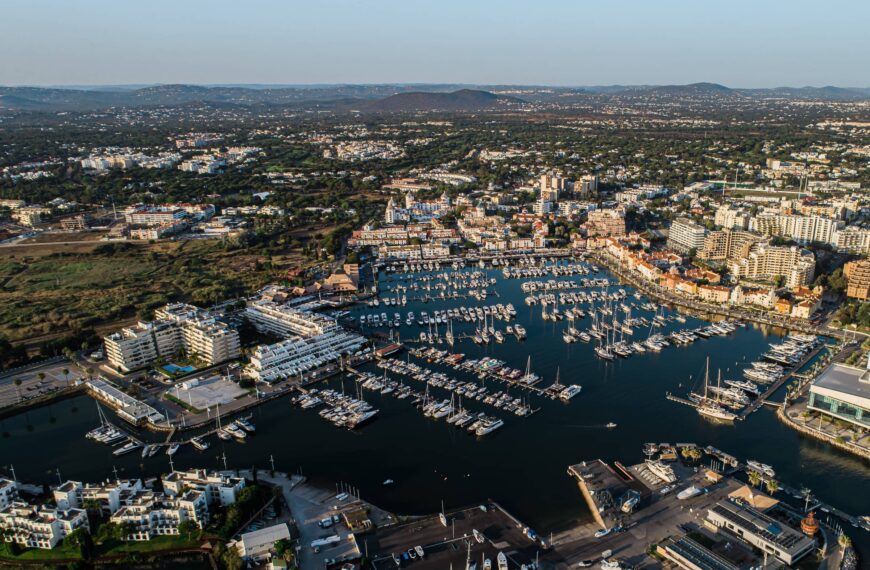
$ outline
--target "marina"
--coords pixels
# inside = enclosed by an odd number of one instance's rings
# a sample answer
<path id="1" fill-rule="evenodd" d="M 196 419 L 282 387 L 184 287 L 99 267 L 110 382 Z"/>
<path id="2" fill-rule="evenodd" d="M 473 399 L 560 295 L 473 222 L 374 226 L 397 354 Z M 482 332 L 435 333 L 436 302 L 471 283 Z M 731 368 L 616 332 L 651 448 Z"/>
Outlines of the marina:
<path id="1" fill-rule="evenodd" d="M 215 422 L 170 438 L 182 444 L 174 455 L 166 456 L 167 438 L 124 425 L 125 432 L 145 445 L 159 445 L 153 456 L 141 457 L 142 447 L 116 457 L 113 447 L 82 437 L 101 423 L 92 399 L 81 395 L 2 421 L 0 428 L 10 436 L 0 439 L 0 452 L 12 462 L 20 462 L 24 449 L 41 449 L 39 456 L 30 456 L 24 478 L 53 482 L 57 465 L 67 465 L 62 476 L 97 480 L 116 466 L 122 474 L 146 476 L 166 470 L 170 460 L 178 467 L 268 466 L 271 456 L 280 470 L 301 470 L 314 480 L 327 480 L 344 471 L 367 498 L 396 512 L 436 512 L 442 498 L 448 506 L 470 505 L 491 496 L 537 529 L 555 529 L 591 518 L 576 485 L 565 473 L 565 467 L 586 456 L 634 463 L 655 422 L 657 437 L 664 441 L 700 441 L 776 467 L 777 478 L 797 488 L 808 487 L 826 504 L 857 514 L 870 513 L 870 505 L 860 491 L 867 484 L 866 465 L 860 460 L 797 433 L 780 423 L 773 409 L 763 405 L 740 421 L 722 425 L 702 419 L 693 407 L 673 405 L 665 393 L 685 395 L 696 388 L 709 356 L 712 383 L 722 369 L 722 386 L 735 387 L 725 381 L 751 381 L 763 394 L 777 382 L 766 384 L 743 374 L 755 362 L 776 363 L 762 357 L 771 346 L 784 343 L 789 331 L 733 323 L 733 332 L 699 335 L 691 342 L 670 342 L 675 332 L 705 330 L 714 324 L 654 303 L 600 270 L 574 279 L 608 279 L 607 286 L 576 291 L 626 292 L 621 300 L 594 301 L 596 318 L 613 339 L 613 311 L 618 320 L 645 318 L 650 325 L 632 324 L 631 344 L 659 334 L 669 345 L 603 361 L 595 352 L 597 342 L 563 342 L 570 320 L 542 320 L 542 306 L 525 304 L 524 278 L 504 279 L 502 265 L 481 268 L 475 263 L 464 271 L 482 271 L 497 279 L 498 297 L 472 303 L 460 298 L 426 302 L 409 300 L 401 310 L 402 325 L 391 332 L 407 349 L 307 386 L 306 390 L 326 390 L 361 397 L 378 413 L 355 429 L 335 425 L 318 414 L 329 405 L 320 403 L 290 405 L 290 395 L 276 398 L 247 411 L 257 430 L 241 439 L 228 434 Z M 464 387 L 461 407 L 503 421 L 503 425 L 480 437 L 447 421 L 463 414 L 428 415 L 412 401 L 425 393 L 427 383 L 385 368 L 410 363 L 430 371 L 426 378 L 446 381 L 442 387 L 429 385 L 434 401 L 460 408 L 458 389 Z M 508 321 L 487 314 L 487 325 L 504 332 L 522 327 L 522 341 L 507 334 L 504 343 L 476 344 L 471 337 L 483 321 L 434 323 L 432 344 L 428 338 L 429 326 L 416 323 L 422 311 L 431 314 L 496 305 L 513 305 L 517 315 Z M 481 372 L 488 393 L 507 392 L 536 411 L 524 417 L 467 396 L 468 385 L 481 386 Z M 594 322 L 591 302 L 572 305 L 587 314 L 574 319 L 574 327 L 586 333 Z M 553 491 L 545 496 L 529 494 L 521 481 L 536 480 Z M 387 288 L 406 279 L 401 272 L 381 272 L 380 284 Z M 548 388 L 555 385 L 583 387 L 567 401 Z M 364 303 L 347 309 L 349 320 L 377 311 Z M 195 447 L 194 438 L 211 446 L 204 453 Z M 413 325 L 405 325 L 408 311 L 416 313 Z M 445 338 L 452 325 L 455 345 Z M 508 461 L 514 476 L 503 476 Z M 428 333 L 425 343 L 419 340 L 420 331 Z M 432 489 L 421 498 L 419 488 Z"/>

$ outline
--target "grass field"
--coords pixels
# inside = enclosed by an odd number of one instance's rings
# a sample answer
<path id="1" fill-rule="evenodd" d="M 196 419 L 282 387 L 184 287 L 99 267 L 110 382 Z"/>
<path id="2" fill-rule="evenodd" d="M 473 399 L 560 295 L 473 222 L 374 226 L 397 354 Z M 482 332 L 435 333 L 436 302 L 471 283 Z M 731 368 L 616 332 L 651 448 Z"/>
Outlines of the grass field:
<path id="1" fill-rule="evenodd" d="M 197 548 L 202 544 L 203 540 L 193 540 L 180 536 L 160 536 L 148 541 L 133 541 L 125 542 L 112 539 L 95 545 L 95 555 L 98 559 L 102 557 L 135 554 L 152 554 L 163 551 Z M 17 555 L 13 555 L 6 544 L 0 542 L 0 558 L 9 561 L 27 561 L 31 562 L 42 561 L 48 563 L 60 560 L 81 560 L 81 554 L 79 548 L 66 546 L 62 543 L 50 550 L 33 548 L 24 550 Z"/>
<path id="2" fill-rule="evenodd" d="M 205 306 L 252 292 L 267 283 L 281 279 L 288 267 L 305 261 L 297 251 L 271 253 L 270 264 L 263 263 L 263 251 L 253 248 L 226 251 L 218 240 L 193 240 L 150 243 L 126 243 L 114 244 L 83 242 L 59 246 L 45 245 L 0 248 L 0 336 L 13 341 L 55 338 L 121 321 L 148 316 L 150 310 L 171 301 L 183 301 Z"/>

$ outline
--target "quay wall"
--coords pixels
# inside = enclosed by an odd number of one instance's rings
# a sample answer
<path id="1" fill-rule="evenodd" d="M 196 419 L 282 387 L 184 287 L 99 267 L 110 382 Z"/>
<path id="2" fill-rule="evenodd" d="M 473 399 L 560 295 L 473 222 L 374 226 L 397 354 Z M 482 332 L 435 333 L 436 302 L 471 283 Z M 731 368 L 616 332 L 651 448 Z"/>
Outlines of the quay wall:
<path id="1" fill-rule="evenodd" d="M 870 452 L 866 449 L 847 442 L 842 442 L 829 435 L 799 424 L 788 417 L 785 406 L 778 406 L 777 412 L 777 416 L 784 424 L 802 434 L 825 442 L 839 449 L 858 456 L 866 460 L 870 460 Z"/>

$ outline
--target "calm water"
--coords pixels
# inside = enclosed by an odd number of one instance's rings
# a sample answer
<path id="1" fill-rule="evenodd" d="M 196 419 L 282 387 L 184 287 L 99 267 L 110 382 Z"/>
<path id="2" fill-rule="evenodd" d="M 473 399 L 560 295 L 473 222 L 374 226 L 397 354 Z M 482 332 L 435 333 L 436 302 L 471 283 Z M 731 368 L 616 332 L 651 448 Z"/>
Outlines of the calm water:
<path id="1" fill-rule="evenodd" d="M 641 445 L 647 441 L 710 444 L 744 459 L 751 458 L 773 465 L 784 484 L 810 487 L 822 500 L 855 514 L 870 514 L 870 470 L 866 463 L 787 429 L 764 407 L 746 420 L 729 427 L 702 420 L 693 409 L 664 399 L 667 390 L 683 396 L 702 377 L 705 359 L 711 357 L 711 370 L 722 369 L 724 377 L 739 377 L 741 365 L 755 359 L 779 336 L 749 326 L 730 336 L 703 339 L 688 347 L 668 347 L 658 354 L 646 353 L 606 364 L 595 356 L 592 344 L 564 344 L 560 333 L 569 324 L 541 320 L 539 307 L 525 306 L 519 280 L 501 280 L 499 271 L 488 272 L 499 277 L 499 298 L 489 297 L 483 304 L 471 299 L 422 304 L 411 302 L 405 307 L 358 307 L 353 313 L 400 313 L 429 311 L 462 305 L 513 303 L 529 336 L 522 344 L 510 336 L 504 344 L 479 347 L 466 340 L 456 347 L 470 358 L 486 353 L 523 369 L 530 354 L 533 368 L 549 385 L 560 366 L 562 383 L 580 383 L 584 390 L 568 404 L 533 398 L 542 411 L 525 420 L 491 409 L 506 420 L 505 427 L 480 441 L 442 422 L 424 418 L 408 401 L 366 392 L 366 398 L 382 411 L 376 420 L 355 432 L 334 428 L 313 412 L 292 407 L 285 398 L 265 405 L 254 411 L 258 433 L 243 444 L 215 440 L 204 454 L 185 447 L 174 457 L 175 467 L 222 467 L 218 455 L 225 453 L 229 467 L 268 467 L 270 454 L 279 470 L 297 471 L 323 481 L 345 480 L 358 487 L 364 497 L 400 513 L 422 513 L 437 510 L 442 500 L 449 506 L 468 505 L 491 497 L 543 531 L 556 530 L 588 515 L 577 487 L 566 473 L 567 465 L 594 457 L 631 463 L 642 460 Z M 122 476 L 153 476 L 170 470 L 168 458 L 161 454 L 143 461 L 137 452 L 117 459 L 107 447 L 91 442 L 82 436 L 98 422 L 94 402 L 83 395 L 0 421 L 0 465 L 14 464 L 19 480 L 56 483 L 58 466 L 63 478 L 98 480 L 111 475 L 114 466 Z M 687 324 L 669 323 L 664 331 L 701 324 L 690 316 Z M 402 327 L 404 337 L 417 336 L 419 327 Z M 392 287 L 398 279 L 387 275 L 381 286 Z M 611 421 L 619 425 L 611 431 L 600 427 Z M 462 324 L 455 331 L 471 330 L 472 324 Z M 470 402 L 469 407 L 485 410 L 480 402 Z M 576 325 L 583 330 L 590 323 L 586 318 Z M 397 482 L 389 487 L 381 483 L 388 478 Z M 346 389 L 354 390 L 353 382 L 345 380 Z M 646 331 L 636 331 L 636 337 L 646 338 Z M 635 316 L 652 314 L 636 310 Z"/>

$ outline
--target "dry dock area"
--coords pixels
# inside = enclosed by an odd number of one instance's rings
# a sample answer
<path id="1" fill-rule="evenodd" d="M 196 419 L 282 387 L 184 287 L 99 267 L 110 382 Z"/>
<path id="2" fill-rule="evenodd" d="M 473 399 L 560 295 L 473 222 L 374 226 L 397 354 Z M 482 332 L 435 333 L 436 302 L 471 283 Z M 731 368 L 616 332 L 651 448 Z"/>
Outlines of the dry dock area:
<path id="1" fill-rule="evenodd" d="M 420 570 L 431 569 L 465 568 L 468 557 L 477 562 L 477 568 L 482 569 L 484 560 L 489 558 L 494 569 L 499 552 L 503 552 L 507 558 L 509 568 L 518 570 L 523 565 L 534 561 L 539 552 L 544 553 L 541 544 L 525 536 L 523 525 L 495 504 L 487 503 L 480 506 L 445 513 L 447 526 L 443 525 L 438 515 L 417 518 L 404 523 L 380 528 L 373 532 L 359 537 L 358 541 L 363 552 L 367 551 L 373 566 L 378 569 L 393 569 L 397 567 L 393 554 L 399 558 L 401 566 Z M 424 552 L 423 558 L 406 559 L 401 555 L 420 545 Z M 479 542 L 474 535 L 474 529 L 482 535 L 483 542 Z"/>

